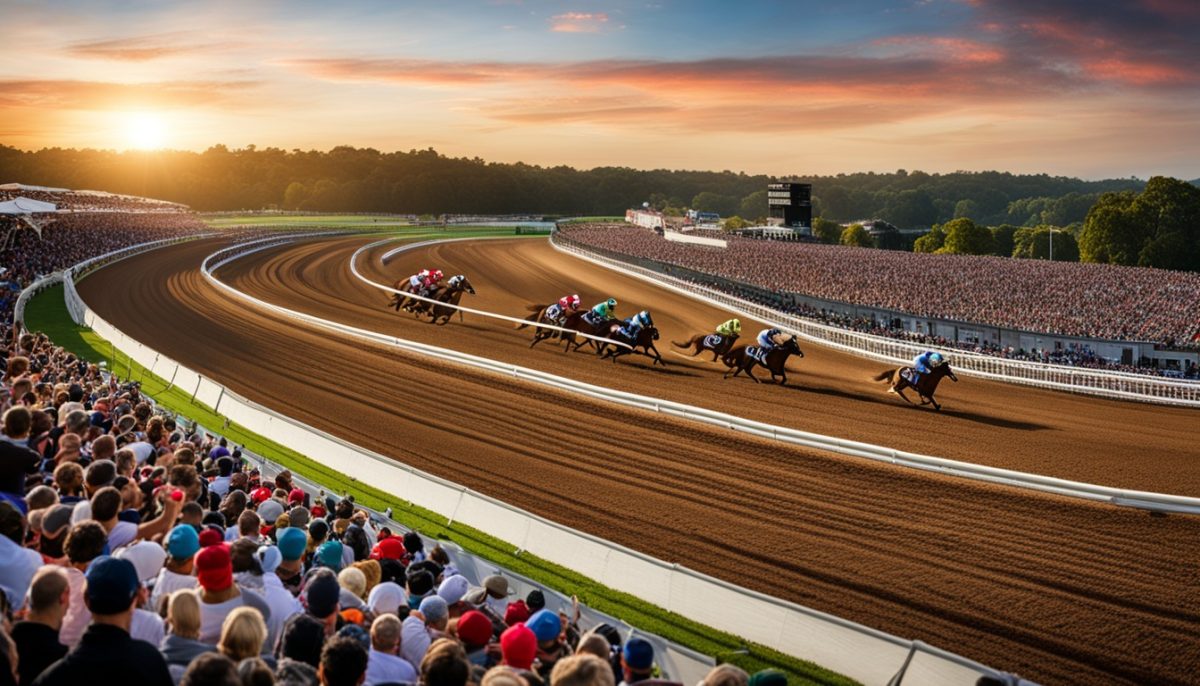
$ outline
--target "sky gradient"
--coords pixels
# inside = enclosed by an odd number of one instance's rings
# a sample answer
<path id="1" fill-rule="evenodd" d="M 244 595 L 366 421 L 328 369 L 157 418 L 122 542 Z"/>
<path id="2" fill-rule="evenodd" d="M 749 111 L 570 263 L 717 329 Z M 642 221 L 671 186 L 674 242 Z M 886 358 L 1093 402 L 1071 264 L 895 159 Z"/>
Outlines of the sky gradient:
<path id="1" fill-rule="evenodd" d="M 6 35 L 0 46 L 0 142 L 25 149 L 59 146 L 112 148 L 161 147 L 198 150 L 214 145 L 325 149 L 343 144 L 397 151 L 432 147 L 445 154 L 548 165 L 723 169 L 782 175 L 914 169 L 936 172 L 991 169 L 1100 178 L 1163 174 L 1193 179 L 1200 173 L 1200 0 L 913 0 L 897 2 L 665 1 L 321 2 L 288 1 L 173 3 L 138 0 L 117 3 L 0 0 Z"/>

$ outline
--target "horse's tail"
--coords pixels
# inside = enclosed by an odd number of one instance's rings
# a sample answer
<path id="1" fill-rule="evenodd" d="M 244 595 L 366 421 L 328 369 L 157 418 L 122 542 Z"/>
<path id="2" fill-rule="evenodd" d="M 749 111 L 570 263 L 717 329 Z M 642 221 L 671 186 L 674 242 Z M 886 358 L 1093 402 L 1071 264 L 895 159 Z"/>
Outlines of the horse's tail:
<path id="1" fill-rule="evenodd" d="M 692 347 L 702 335 L 696 335 L 689 340 L 685 342 L 681 342 L 671 341 L 672 345 L 678 348 L 684 349 Z"/>
<path id="2" fill-rule="evenodd" d="M 876 381 L 890 381 L 895 370 L 888 369 L 877 375 L 871 378 Z"/>

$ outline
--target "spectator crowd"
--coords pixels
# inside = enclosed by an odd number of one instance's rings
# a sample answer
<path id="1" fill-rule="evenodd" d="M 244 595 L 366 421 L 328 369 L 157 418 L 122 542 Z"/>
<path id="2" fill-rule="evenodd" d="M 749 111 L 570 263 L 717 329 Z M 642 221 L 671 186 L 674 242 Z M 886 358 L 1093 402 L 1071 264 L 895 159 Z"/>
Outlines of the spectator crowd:
<path id="1" fill-rule="evenodd" d="M 675 265 L 782 293 L 789 293 L 908 313 L 915 316 L 959 321 L 1046 334 L 1115 340 L 1148 341 L 1174 347 L 1200 347 L 1200 274 L 1145 268 L 962 255 L 937 255 L 803 243 L 763 241 L 730 237 L 725 249 L 666 241 L 652 232 L 623 224 L 573 224 L 563 226 L 559 235 L 587 246 L 629 256 Z"/>
<path id="2" fill-rule="evenodd" d="M 58 210 L 68 212 L 112 212 L 135 213 L 143 212 L 160 213 L 172 212 L 189 213 L 189 208 L 182 204 L 142 197 L 117 194 L 99 191 L 79 191 L 63 189 L 51 189 L 23 186 L 19 184 L 5 184 L 0 190 L 0 202 L 6 201 L 22 197 L 55 204 Z"/>

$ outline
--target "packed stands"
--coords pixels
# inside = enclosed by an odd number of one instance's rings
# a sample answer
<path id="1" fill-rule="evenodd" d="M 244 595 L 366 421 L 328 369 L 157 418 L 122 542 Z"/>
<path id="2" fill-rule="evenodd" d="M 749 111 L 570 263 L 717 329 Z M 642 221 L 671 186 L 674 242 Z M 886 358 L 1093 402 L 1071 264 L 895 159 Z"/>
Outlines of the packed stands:
<path id="1" fill-rule="evenodd" d="M 51 188 L 13 183 L 0 185 L 0 202 L 21 197 L 57 204 L 60 211 L 77 212 L 111 212 L 134 213 L 148 212 L 159 213 L 167 212 L 190 213 L 190 208 L 182 204 L 147 198 L 96 191 Z"/>
<path id="2" fill-rule="evenodd" d="M 915 316 L 967 322 L 1038 333 L 1099 339 L 1149 341 L 1176 348 L 1200 348 L 1200 274 L 1107 265 L 1037 261 L 983 256 L 934 255 L 801 243 L 759 241 L 731 237 L 725 250 L 665 241 L 653 232 L 620 224 L 573 224 L 562 227 L 561 235 L 587 246 L 632 257 L 676 265 L 778 293 L 795 293 L 862 306 L 905 312 Z M 1079 352 L 1079 361 L 1088 362 L 1092 356 Z M 1010 351 L 1013 357 L 1034 354 Z M 902 332 L 890 331 L 888 335 L 905 336 Z"/>
<path id="3" fill-rule="evenodd" d="M 339 500 L 303 489 L 288 471 L 269 479 L 243 458 L 240 448 L 158 412 L 135 383 L 123 383 L 58 347 L 41 334 L 26 333 L 6 349 L 0 444 L 0 605 L 0 647 L 0 674 L 16 673 L 20 684 L 138 683 L 143 684 L 358 684 L 394 684 L 530 686 L 585 683 L 611 686 L 658 678 L 653 645 L 603 625 L 581 633 L 577 616 L 547 610 L 542 592 L 512 598 L 506 577 L 495 575 L 472 587 L 440 546 L 427 550 L 419 535 L 379 527 L 351 498 Z M 752 677 L 732 666 L 717 667 L 730 684 L 786 684 L 783 673 L 765 672 Z"/>

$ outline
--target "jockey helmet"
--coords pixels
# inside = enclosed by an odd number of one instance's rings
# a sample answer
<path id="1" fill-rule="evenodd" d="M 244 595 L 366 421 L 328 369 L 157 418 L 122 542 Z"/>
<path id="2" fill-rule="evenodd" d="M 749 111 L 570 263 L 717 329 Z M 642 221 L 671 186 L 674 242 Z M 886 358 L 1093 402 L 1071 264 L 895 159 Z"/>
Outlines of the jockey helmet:
<path id="1" fill-rule="evenodd" d="M 733 333 L 741 333 L 741 327 L 740 320 L 735 318 L 731 320 L 731 324 L 730 328 Z"/>
<path id="2" fill-rule="evenodd" d="M 606 303 L 609 308 L 613 308 L 617 307 L 617 301 L 613 298 L 609 298 L 606 302 Z"/>
<path id="3" fill-rule="evenodd" d="M 652 322 L 651 317 L 649 311 L 643 310 L 636 315 L 636 318 L 639 323 L 644 326 L 651 326 Z"/>
<path id="4" fill-rule="evenodd" d="M 578 294 L 574 294 L 567 298 L 569 307 L 574 310 L 579 308 L 581 302 L 581 298 Z"/>
<path id="5" fill-rule="evenodd" d="M 930 364 L 935 367 L 940 366 L 945 361 L 942 355 L 938 352 L 934 352 L 930 357 Z"/>
<path id="6" fill-rule="evenodd" d="M 440 280 L 443 276 L 443 272 L 439 269 L 433 271 L 431 275 L 435 280 Z"/>

